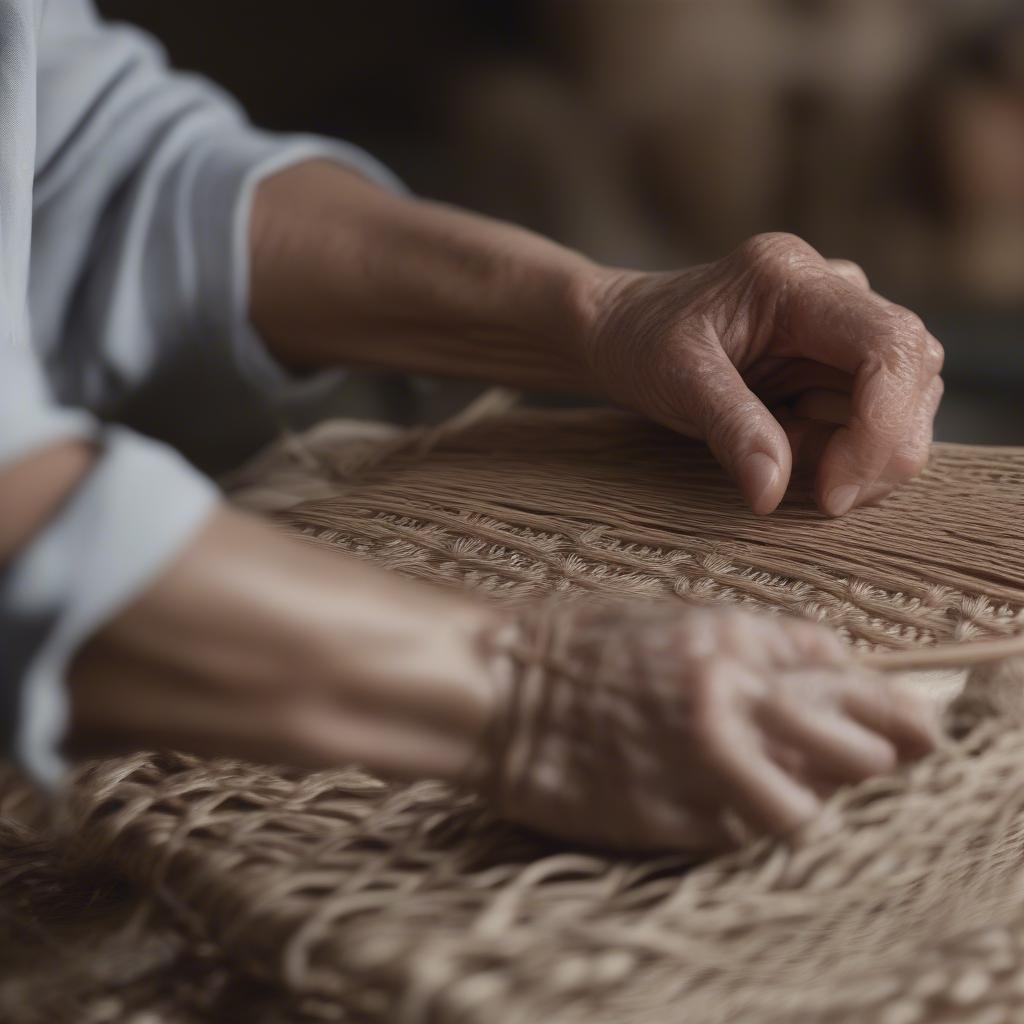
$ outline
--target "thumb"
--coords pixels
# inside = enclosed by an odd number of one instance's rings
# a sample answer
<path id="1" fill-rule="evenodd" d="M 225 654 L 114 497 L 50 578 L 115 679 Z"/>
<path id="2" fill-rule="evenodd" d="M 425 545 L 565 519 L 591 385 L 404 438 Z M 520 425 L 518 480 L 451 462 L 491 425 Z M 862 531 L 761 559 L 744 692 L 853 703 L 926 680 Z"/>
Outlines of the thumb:
<path id="1" fill-rule="evenodd" d="M 772 414 L 748 388 L 737 370 L 722 350 L 708 356 L 695 384 L 699 392 L 692 395 L 691 416 L 714 455 L 736 482 L 750 507 L 757 515 L 767 515 L 776 508 L 784 496 L 792 471 L 792 453 L 785 431 Z"/>

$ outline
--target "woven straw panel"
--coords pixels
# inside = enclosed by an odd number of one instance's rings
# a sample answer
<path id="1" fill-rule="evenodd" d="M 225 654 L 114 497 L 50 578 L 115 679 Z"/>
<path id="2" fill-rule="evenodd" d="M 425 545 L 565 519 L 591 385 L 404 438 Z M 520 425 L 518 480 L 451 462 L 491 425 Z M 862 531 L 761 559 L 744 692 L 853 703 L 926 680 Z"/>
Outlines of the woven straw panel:
<path id="1" fill-rule="evenodd" d="M 839 793 L 795 850 L 770 841 L 700 864 L 682 857 L 627 858 L 566 847 L 495 821 L 472 800 L 432 783 L 392 787 L 353 769 L 303 774 L 170 755 L 125 757 L 83 771 L 72 800 L 74 871 L 100 863 L 147 894 L 161 927 L 201 938 L 220 975 L 262 980 L 303 1019 L 417 1022 L 600 1022 L 989 1021 L 1024 1019 L 1024 735 L 1010 670 L 960 698 L 950 747 L 904 772 Z M 925 475 L 880 506 L 829 522 L 799 499 L 766 521 L 747 514 L 707 455 L 658 429 L 612 413 L 516 413 L 461 427 L 389 436 L 331 424 L 262 458 L 236 481 L 242 504 L 278 511 L 276 520 L 313 544 L 358 555 L 416 577 L 471 588 L 503 602 L 556 592 L 577 601 L 594 591 L 648 599 L 740 604 L 828 621 L 852 644 L 873 650 L 1006 635 L 1020 629 L 1024 596 L 1024 450 L 939 446 Z"/>

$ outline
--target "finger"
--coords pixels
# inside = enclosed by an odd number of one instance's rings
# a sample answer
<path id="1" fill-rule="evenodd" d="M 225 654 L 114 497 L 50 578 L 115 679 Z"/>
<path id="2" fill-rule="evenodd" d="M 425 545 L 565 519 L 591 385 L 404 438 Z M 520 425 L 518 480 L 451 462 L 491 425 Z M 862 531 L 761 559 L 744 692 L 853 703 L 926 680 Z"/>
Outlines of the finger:
<path id="1" fill-rule="evenodd" d="M 792 616 L 786 616 L 778 620 L 769 620 L 773 623 L 777 622 L 787 648 L 785 657 L 781 664 L 790 666 L 797 665 L 836 666 L 849 665 L 851 661 L 850 650 L 843 645 L 835 631 L 819 624 Z"/>
<path id="2" fill-rule="evenodd" d="M 806 770 L 807 757 L 803 751 L 792 746 L 780 738 L 776 738 L 769 734 L 764 737 L 763 746 L 766 755 L 789 775 L 794 778 L 802 778 L 817 796 L 824 798 L 830 795 L 831 790 L 823 791 L 814 785 L 813 781 L 807 779 L 809 774 Z"/>
<path id="3" fill-rule="evenodd" d="M 811 704 L 801 705 L 794 702 L 783 704 L 768 702 L 759 710 L 759 720 L 767 732 L 775 738 L 799 750 L 805 755 L 804 767 L 808 783 L 823 776 L 844 782 L 856 782 L 875 775 L 892 771 L 898 763 L 897 751 L 890 741 L 856 721 L 835 712 Z"/>
<path id="4" fill-rule="evenodd" d="M 935 415 L 942 398 L 944 386 L 941 378 L 935 377 L 919 403 L 911 430 L 896 452 L 880 478 L 862 490 L 857 503 L 859 507 L 877 504 L 899 487 L 920 474 L 927 464 L 932 444 Z M 807 466 L 806 456 L 797 454 L 794 449 L 794 463 L 802 472 Z"/>
<path id="5" fill-rule="evenodd" d="M 863 725 L 888 739 L 894 744 L 901 759 L 913 759 L 923 756 L 933 750 L 941 741 L 941 731 L 935 707 L 926 699 L 901 687 L 894 681 L 862 674 L 850 679 L 841 698 L 841 704 L 848 713 Z"/>
<path id="6" fill-rule="evenodd" d="M 648 850 L 653 849 L 699 851 L 721 851 L 735 846 L 734 837 L 722 818 L 721 807 L 713 804 L 694 808 L 680 807 L 678 801 L 661 803 L 652 799 L 650 807 L 645 810 L 643 836 L 637 836 L 636 847 Z M 621 836 L 617 835 L 610 845 L 629 847 L 629 843 L 622 844 Z"/>
<path id="7" fill-rule="evenodd" d="M 743 764 L 737 764 L 732 777 L 733 787 L 731 795 L 734 808 L 739 817 L 756 831 L 782 837 L 791 835 L 819 813 L 822 801 L 811 789 L 803 785 L 776 763 L 763 755 L 747 758 Z"/>
<path id="8" fill-rule="evenodd" d="M 815 421 L 837 425 L 843 425 L 848 422 L 852 413 L 852 399 L 850 394 L 830 390 L 814 389 L 806 392 L 799 397 L 792 407 L 795 416 Z"/>
<path id="9" fill-rule="evenodd" d="M 855 378 L 846 372 L 810 359 L 787 359 L 762 359 L 744 372 L 744 378 L 751 390 L 770 405 L 793 400 L 806 391 L 819 388 L 844 393 L 852 392 Z"/>
<path id="10" fill-rule="evenodd" d="M 791 286 L 782 328 L 796 355 L 818 357 L 822 362 L 855 375 L 849 421 L 837 430 L 822 458 L 819 503 L 827 513 L 840 516 L 856 505 L 864 489 L 874 483 L 882 474 L 910 430 L 934 355 L 931 339 L 918 317 L 834 277 L 826 281 L 821 274 L 806 273 Z"/>
<path id="11" fill-rule="evenodd" d="M 919 473 L 926 467 L 931 451 L 934 435 L 935 419 L 944 395 L 945 385 L 941 377 L 935 377 L 930 384 L 920 405 L 910 443 L 910 468 L 913 476 Z"/>
<path id="12" fill-rule="evenodd" d="M 944 383 L 940 377 L 933 377 L 918 405 L 911 429 L 879 482 L 888 485 L 890 490 L 919 475 L 927 464 L 932 445 L 935 417 L 944 393 Z"/>
<path id="13" fill-rule="evenodd" d="M 747 387 L 738 371 L 718 345 L 709 347 L 698 373 L 691 381 L 685 398 L 704 437 L 715 456 L 737 483 L 752 510 L 759 515 L 767 514 L 775 509 L 783 497 L 790 477 L 792 461 L 789 445 L 785 432 L 766 407 Z"/>
<path id="14" fill-rule="evenodd" d="M 797 779 L 822 802 L 828 800 L 845 781 L 812 771 L 809 766 L 809 755 L 780 741 L 766 741 L 765 749 L 768 756 L 793 778 Z"/>
<path id="15" fill-rule="evenodd" d="M 945 357 L 944 348 L 935 336 L 928 331 L 926 341 L 926 351 L 924 365 L 924 375 L 929 378 L 938 376 L 942 372 Z"/>
<path id="16" fill-rule="evenodd" d="M 833 271 L 849 283 L 864 291 L 871 291 L 869 280 L 865 272 L 859 265 L 852 261 L 844 259 L 828 259 L 828 264 Z"/>
<path id="17" fill-rule="evenodd" d="M 726 635 L 721 647 L 744 650 L 752 647 L 761 651 L 760 669 L 778 668 L 783 670 L 802 669 L 812 665 L 817 667 L 850 665 L 851 657 L 834 630 L 803 618 L 788 614 L 776 617 L 748 613 L 742 616 L 736 616 L 736 633 L 732 636 Z"/>
<path id="18" fill-rule="evenodd" d="M 765 754 L 759 739 L 738 726 L 732 734 L 722 732 L 722 744 L 712 751 L 712 762 L 723 784 L 723 790 L 732 807 L 745 823 L 757 831 L 780 836 L 791 834 L 815 815 L 820 810 L 820 801 L 812 791 L 798 782 Z"/>
<path id="19" fill-rule="evenodd" d="M 836 429 L 835 425 L 798 417 L 787 411 L 783 413 L 778 411 L 777 416 L 787 435 L 792 453 L 793 475 L 798 473 L 804 476 L 810 473 L 815 473 L 820 464 L 824 452 Z"/>
<path id="20" fill-rule="evenodd" d="M 832 516 L 844 515 L 859 504 L 867 490 L 875 484 L 890 464 L 910 430 L 918 397 L 916 384 L 905 379 L 900 381 L 883 369 L 865 371 L 854 391 L 849 418 L 846 423 L 838 427 L 823 453 L 819 468 L 817 486 L 818 503 L 822 510 Z"/>

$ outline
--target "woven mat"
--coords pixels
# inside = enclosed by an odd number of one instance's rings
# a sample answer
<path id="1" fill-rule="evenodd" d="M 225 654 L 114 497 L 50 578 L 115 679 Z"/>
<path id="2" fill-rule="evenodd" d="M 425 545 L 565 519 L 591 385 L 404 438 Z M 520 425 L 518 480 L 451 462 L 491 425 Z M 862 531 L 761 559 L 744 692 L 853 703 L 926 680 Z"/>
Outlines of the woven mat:
<path id="1" fill-rule="evenodd" d="M 308 774 L 172 755 L 123 757 L 84 768 L 73 792 L 71 837 L 59 842 L 9 822 L 0 835 L 0 962 L 19 951 L 22 969 L 0 969 L 0 1019 L 7 1021 L 219 1021 L 580 1022 L 985 1021 L 1024 1019 L 1024 718 L 1013 683 L 996 679 L 961 696 L 950 715 L 951 746 L 912 768 L 837 794 L 797 849 L 765 840 L 741 852 L 698 863 L 682 857 L 626 858 L 560 845 L 491 819 L 485 808 L 434 783 L 392 787 L 353 769 Z M 938 446 L 925 476 L 882 504 L 837 521 L 825 520 L 799 497 L 767 520 L 746 513 L 716 466 L 699 448 L 619 413 L 519 413 L 403 435 L 334 423 L 277 447 L 234 480 L 239 503 L 265 510 L 312 545 L 358 555 L 407 574 L 513 602 L 553 592 L 571 601 L 610 591 L 648 600 L 736 603 L 826 621 L 856 648 L 892 649 L 1013 634 L 1024 625 L 1024 450 Z M 26 817 L 27 797 L 14 785 L 5 793 L 8 815 Z"/>

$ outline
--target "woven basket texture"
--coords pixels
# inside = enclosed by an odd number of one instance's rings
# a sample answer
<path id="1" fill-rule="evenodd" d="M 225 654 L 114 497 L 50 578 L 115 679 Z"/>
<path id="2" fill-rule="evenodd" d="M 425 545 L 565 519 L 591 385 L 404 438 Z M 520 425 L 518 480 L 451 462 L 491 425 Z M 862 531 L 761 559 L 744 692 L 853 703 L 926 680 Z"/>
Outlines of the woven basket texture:
<path id="1" fill-rule="evenodd" d="M 12 1022 L 338 1021 L 475 1024 L 882 1022 L 1024 1020 L 1024 680 L 1012 662 L 977 673 L 948 713 L 949 744 L 912 768 L 839 792 L 795 847 L 763 839 L 737 853 L 702 861 L 681 856 L 627 857 L 563 845 L 497 821 L 473 799 L 432 782 L 391 786 L 352 767 L 312 774 L 169 754 L 124 757 L 84 766 L 70 792 L 61 836 L 38 824 L 31 795 L 13 780 L 4 788 L 0 844 L 0 1020 Z M 337 422 L 281 443 L 233 478 L 234 497 L 325 552 L 353 554 L 404 574 L 514 603 L 549 594 L 570 602 L 611 594 L 642 600 L 734 604 L 826 622 L 865 653 L 1012 636 L 1024 627 L 1024 450 L 938 445 L 924 475 L 879 506 L 826 520 L 799 493 L 771 518 L 753 517 L 705 451 L 623 413 L 513 411 L 408 433 Z"/>

